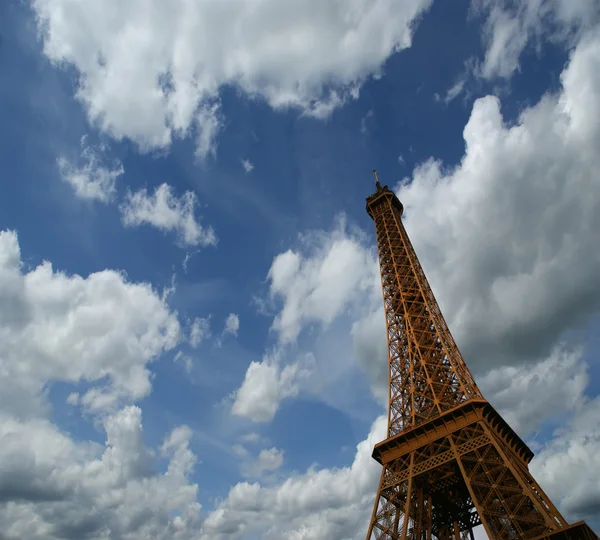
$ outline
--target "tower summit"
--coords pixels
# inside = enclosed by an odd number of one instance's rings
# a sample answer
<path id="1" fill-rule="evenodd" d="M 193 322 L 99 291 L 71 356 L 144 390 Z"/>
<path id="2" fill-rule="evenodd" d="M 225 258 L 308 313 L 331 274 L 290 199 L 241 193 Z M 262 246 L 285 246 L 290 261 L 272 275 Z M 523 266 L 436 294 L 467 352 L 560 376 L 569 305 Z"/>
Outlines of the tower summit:
<path id="1" fill-rule="evenodd" d="M 373 170 L 377 190 L 367 198 L 367 212 L 375 223 L 388 341 L 388 382 L 389 394 L 387 438 L 374 446 L 373 458 L 384 466 L 366 539 L 413 539 L 420 540 L 473 539 L 473 528 L 482 523 L 489 538 L 501 540 L 533 539 L 596 540 L 598 536 L 584 523 L 568 524 L 529 472 L 528 465 L 534 454 L 486 400 L 477 386 L 448 328 L 402 223 L 403 205 L 387 186 L 382 186 Z"/>

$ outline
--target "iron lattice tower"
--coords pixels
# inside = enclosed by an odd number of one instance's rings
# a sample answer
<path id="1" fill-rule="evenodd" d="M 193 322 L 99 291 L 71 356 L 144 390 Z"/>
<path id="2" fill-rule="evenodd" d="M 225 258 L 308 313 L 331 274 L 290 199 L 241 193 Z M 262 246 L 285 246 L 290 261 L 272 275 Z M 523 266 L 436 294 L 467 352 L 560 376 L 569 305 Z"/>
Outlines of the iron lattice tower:
<path id="1" fill-rule="evenodd" d="M 388 430 L 386 439 L 374 446 L 373 456 L 383 467 L 367 539 L 413 539 L 420 540 L 473 539 L 473 528 L 482 523 L 490 539 L 596 539 L 597 535 L 583 522 L 569 525 L 529 472 L 528 465 L 533 457 L 532 451 L 484 398 L 469 370 L 449 330 L 402 223 L 403 206 L 393 192 L 380 184 L 374 171 L 377 191 L 367 198 L 367 211 L 375 223 L 388 340 L 389 384 Z"/>

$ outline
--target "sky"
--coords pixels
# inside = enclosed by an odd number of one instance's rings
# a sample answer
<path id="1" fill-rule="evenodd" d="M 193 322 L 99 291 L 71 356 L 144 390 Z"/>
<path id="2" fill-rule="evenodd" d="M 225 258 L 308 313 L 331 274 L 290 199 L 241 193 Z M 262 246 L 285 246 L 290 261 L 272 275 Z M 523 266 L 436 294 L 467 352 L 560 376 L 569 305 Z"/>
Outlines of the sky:
<path id="1" fill-rule="evenodd" d="M 569 521 L 584 519 L 600 533 L 600 280 L 600 5 L 594 0 L 132 0 L 4 0 L 0 8 L 0 539 L 351 540 L 365 538 L 381 469 L 371 457 L 372 446 L 386 436 L 387 348 L 373 223 L 365 211 L 365 198 L 373 191 L 372 168 L 405 206 L 404 223 L 453 334 L 483 393 L 537 454 L 529 469 Z"/>

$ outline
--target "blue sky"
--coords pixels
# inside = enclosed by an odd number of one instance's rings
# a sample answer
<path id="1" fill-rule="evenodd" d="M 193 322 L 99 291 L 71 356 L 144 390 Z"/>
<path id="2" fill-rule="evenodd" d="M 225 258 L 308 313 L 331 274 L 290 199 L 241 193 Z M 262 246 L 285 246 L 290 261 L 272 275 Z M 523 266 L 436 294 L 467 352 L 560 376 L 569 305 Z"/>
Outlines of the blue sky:
<path id="1" fill-rule="evenodd" d="M 475 0 L 471 1 L 353 2 L 355 12 L 336 1 L 313 4 L 263 2 L 260 17 L 245 0 L 225 7 L 213 2 L 92 2 L 78 6 L 65 0 L 5 1 L 0 7 L 1 67 L 0 182 L 0 301 L 2 336 L 12 336 L 0 350 L 0 409 L 6 442 L 5 464 L 17 463 L 29 439 L 32 464 L 18 483 L 32 487 L 15 492 L 6 468 L 0 467 L 0 521 L 7 538 L 364 538 L 379 473 L 369 450 L 381 437 L 385 384 L 385 338 L 372 223 L 365 211 L 365 198 L 372 190 L 371 168 L 397 192 L 406 207 L 405 223 L 456 339 L 484 392 L 539 454 L 531 470 L 569 519 L 583 519 L 600 529 L 600 483 L 588 473 L 600 465 L 598 337 L 600 304 L 598 204 L 600 124 L 591 111 L 600 104 L 598 11 L 596 2 Z M 118 511 L 101 497 L 108 491 L 120 502 Z M 93 469 L 105 467 L 105 485 L 96 482 Z M 170 195 L 158 201 L 154 191 L 163 185 Z M 170 90 L 160 83 L 168 70 Z"/>

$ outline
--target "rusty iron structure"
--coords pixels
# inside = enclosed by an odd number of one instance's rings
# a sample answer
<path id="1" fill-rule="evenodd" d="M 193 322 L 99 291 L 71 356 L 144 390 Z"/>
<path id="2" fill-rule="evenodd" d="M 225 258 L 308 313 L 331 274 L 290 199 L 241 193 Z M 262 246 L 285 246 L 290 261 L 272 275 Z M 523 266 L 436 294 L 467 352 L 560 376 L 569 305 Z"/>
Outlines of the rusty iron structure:
<path id="1" fill-rule="evenodd" d="M 482 524 L 489 538 L 498 540 L 529 539 L 596 540 L 597 536 L 585 522 L 569 525 L 529 472 L 528 466 L 534 454 L 522 440 L 484 398 L 465 362 L 449 330 L 402 223 L 403 205 L 392 191 L 381 185 L 374 170 L 376 192 L 367 198 L 367 211 L 375 223 L 388 341 L 388 363 L 389 401 L 387 438 L 374 446 L 373 458 L 384 466 L 366 539 L 466 540 L 474 538 L 473 528 Z"/>

